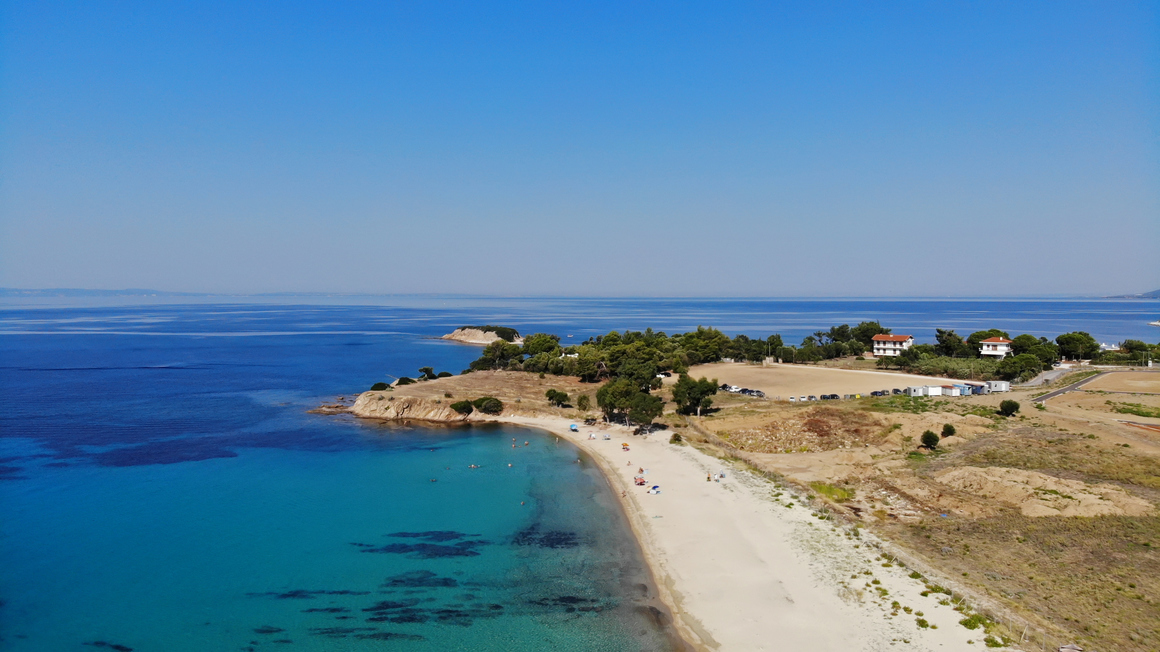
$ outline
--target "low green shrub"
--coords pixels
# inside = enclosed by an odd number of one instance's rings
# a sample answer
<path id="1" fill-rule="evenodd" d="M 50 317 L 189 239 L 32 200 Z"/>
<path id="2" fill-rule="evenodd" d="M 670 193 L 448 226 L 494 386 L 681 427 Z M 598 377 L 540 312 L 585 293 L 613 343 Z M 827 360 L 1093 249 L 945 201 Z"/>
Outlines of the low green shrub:
<path id="1" fill-rule="evenodd" d="M 399 377 L 396 383 L 396 386 L 402 386 L 407 385 L 414 384 L 418 381 L 408 377 Z"/>
<path id="2" fill-rule="evenodd" d="M 480 411 L 486 414 L 496 415 L 502 413 L 504 407 L 502 402 L 498 399 L 494 397 L 482 397 L 472 401 L 473 406 Z"/>
<path id="3" fill-rule="evenodd" d="M 1020 404 L 1016 401 L 1009 399 L 1001 401 L 999 408 L 999 413 L 1005 417 L 1009 417 L 1018 412 L 1020 408 Z"/>
<path id="4" fill-rule="evenodd" d="M 937 449 L 940 439 L 939 435 L 930 430 L 923 431 L 921 438 L 921 442 L 923 446 L 931 450 Z"/>
<path id="5" fill-rule="evenodd" d="M 464 400 L 450 404 L 450 407 L 458 413 L 466 415 L 470 414 L 475 410 L 472 402 Z"/>
<path id="6" fill-rule="evenodd" d="M 386 382 L 377 382 L 372 385 L 371 391 L 382 391 L 386 390 L 389 386 Z"/>

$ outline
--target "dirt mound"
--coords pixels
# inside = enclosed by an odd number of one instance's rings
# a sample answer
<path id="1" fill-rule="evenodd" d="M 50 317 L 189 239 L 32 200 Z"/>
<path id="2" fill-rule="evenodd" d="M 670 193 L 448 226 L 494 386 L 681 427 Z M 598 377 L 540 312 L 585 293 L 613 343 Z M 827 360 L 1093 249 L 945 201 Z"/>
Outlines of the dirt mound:
<path id="1" fill-rule="evenodd" d="M 1154 509 L 1149 502 L 1131 495 L 1118 487 L 1108 484 L 1088 484 L 1081 481 L 1060 479 L 1033 471 L 996 467 L 983 468 L 967 466 L 945 470 L 933 475 L 939 482 L 970 494 L 996 500 L 1017 507 L 1026 516 L 1085 516 L 1118 515 L 1140 516 L 1150 514 Z"/>
<path id="2" fill-rule="evenodd" d="M 883 441 L 887 433 L 884 425 L 877 417 L 866 412 L 821 406 L 800 412 L 755 428 L 740 429 L 728 434 L 727 438 L 734 445 L 744 450 L 762 453 L 784 453 L 815 452 L 853 448 L 862 448 L 867 445 L 875 445 Z"/>

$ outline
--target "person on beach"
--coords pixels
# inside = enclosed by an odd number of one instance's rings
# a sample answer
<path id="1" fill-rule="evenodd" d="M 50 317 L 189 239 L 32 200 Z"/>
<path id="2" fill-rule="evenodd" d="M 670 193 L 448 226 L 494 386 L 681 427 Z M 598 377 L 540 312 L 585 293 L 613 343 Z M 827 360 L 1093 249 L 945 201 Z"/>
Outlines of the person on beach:
<path id="1" fill-rule="evenodd" d="M 706 480 L 707 482 L 711 482 L 712 480 L 712 476 L 708 474 L 707 475 Z"/>

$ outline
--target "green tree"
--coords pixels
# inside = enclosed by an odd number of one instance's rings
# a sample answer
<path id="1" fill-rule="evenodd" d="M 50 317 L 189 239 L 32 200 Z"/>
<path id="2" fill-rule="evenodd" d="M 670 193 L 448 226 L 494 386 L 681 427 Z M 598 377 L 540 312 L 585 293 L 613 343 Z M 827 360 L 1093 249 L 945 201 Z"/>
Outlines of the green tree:
<path id="1" fill-rule="evenodd" d="M 1034 377 L 1043 368 L 1043 364 L 1037 356 L 1028 353 L 1006 358 L 1000 361 L 996 369 L 996 374 L 1000 377 L 1009 380 L 1027 380 Z"/>
<path id="2" fill-rule="evenodd" d="M 1031 348 L 1040 345 L 1040 339 L 1030 334 L 1022 334 L 1012 339 L 1012 345 L 1011 343 L 1012 352 L 1017 355 L 1025 353 L 1029 353 Z"/>
<path id="3" fill-rule="evenodd" d="M 1059 349 L 1060 355 L 1065 358 L 1074 360 L 1085 359 L 1090 359 L 1099 353 L 1099 344 L 1090 334 L 1080 331 L 1062 334 L 1055 339 Z"/>
<path id="4" fill-rule="evenodd" d="M 931 430 L 925 430 L 921 436 L 921 442 L 923 446 L 933 451 L 939 446 L 940 436 Z"/>
<path id="5" fill-rule="evenodd" d="M 554 353 L 560 348 L 559 343 L 559 336 L 543 333 L 535 333 L 525 338 L 522 349 L 522 353 L 529 357 L 535 356 L 541 353 Z"/>
<path id="6" fill-rule="evenodd" d="M 975 351 L 953 330 L 936 329 L 936 338 L 935 351 L 937 355 L 949 357 L 974 357 Z"/>
<path id="7" fill-rule="evenodd" d="M 1008 399 L 1001 402 L 999 408 L 999 413 L 1005 417 L 1010 417 L 1019 411 L 1021 405 L 1016 401 Z"/>
<path id="8" fill-rule="evenodd" d="M 968 336 L 967 342 L 974 356 L 980 355 L 982 340 L 996 337 L 1000 337 L 1006 339 L 1011 339 L 1007 332 L 997 329 L 990 329 L 975 332 Z"/>
<path id="9" fill-rule="evenodd" d="M 504 406 L 500 400 L 494 397 L 486 396 L 471 401 L 474 408 L 486 414 L 496 415 L 502 413 Z"/>
<path id="10" fill-rule="evenodd" d="M 421 380 L 431 380 L 437 378 L 437 376 L 434 371 L 433 367 L 420 367 L 419 370 Z"/>
<path id="11" fill-rule="evenodd" d="M 644 425 L 650 424 L 656 418 L 662 414 L 664 402 L 660 397 L 641 392 L 632 398 L 627 414 L 629 419 L 633 422 Z"/>
<path id="12" fill-rule="evenodd" d="M 511 366 L 512 361 L 522 362 L 522 351 L 521 347 L 501 339 L 493 342 L 485 347 L 483 354 L 480 358 L 472 362 L 470 366 L 471 370 L 484 370 L 505 369 Z"/>
<path id="13" fill-rule="evenodd" d="M 942 430 L 941 435 L 944 438 L 950 437 L 955 435 L 956 431 L 955 427 L 951 424 L 948 423 L 943 426 Z"/>
<path id="14" fill-rule="evenodd" d="M 699 417 L 703 409 L 708 409 L 712 404 L 711 396 L 716 394 L 718 390 L 718 384 L 716 379 L 710 380 L 703 377 L 699 380 L 694 380 L 687 374 L 681 374 L 677 382 L 673 387 L 672 393 L 673 401 L 677 404 L 679 412 L 686 414 L 696 413 Z"/>
<path id="15" fill-rule="evenodd" d="M 554 389 L 550 389 L 546 391 L 546 396 L 550 403 L 557 406 L 562 407 L 568 403 L 569 397 L 567 393 Z"/>
<path id="16" fill-rule="evenodd" d="M 389 386 L 386 382 L 377 382 L 372 385 L 371 390 L 374 391 L 382 391 L 386 390 Z"/>
<path id="17" fill-rule="evenodd" d="M 463 400 L 450 404 L 451 409 L 461 414 L 466 415 L 470 414 L 474 411 L 474 407 L 471 401 Z"/>
<path id="18" fill-rule="evenodd" d="M 876 321 L 865 321 L 850 329 L 850 333 L 851 337 L 861 343 L 868 350 L 872 348 L 873 339 L 874 335 L 891 333 L 891 329 L 882 327 L 880 323 Z"/>
<path id="19" fill-rule="evenodd" d="M 577 399 L 577 407 L 580 411 L 585 412 L 589 411 L 591 408 L 591 401 L 590 397 L 586 394 L 580 394 Z"/>
<path id="20" fill-rule="evenodd" d="M 626 412 L 633 398 L 640 393 L 639 386 L 627 379 L 617 379 L 609 382 L 600 387 L 596 393 L 597 404 L 604 414 L 606 419 L 611 420 L 617 413 Z"/>
<path id="21" fill-rule="evenodd" d="M 396 386 L 403 386 L 417 383 L 414 379 L 407 377 L 399 377 L 396 382 Z"/>

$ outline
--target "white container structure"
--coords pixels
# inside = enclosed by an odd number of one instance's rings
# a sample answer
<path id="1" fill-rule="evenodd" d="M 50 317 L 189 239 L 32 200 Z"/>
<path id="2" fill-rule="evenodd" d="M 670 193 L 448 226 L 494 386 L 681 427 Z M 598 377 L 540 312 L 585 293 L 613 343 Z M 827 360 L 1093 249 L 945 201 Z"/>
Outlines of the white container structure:
<path id="1" fill-rule="evenodd" d="M 939 396 L 943 395 L 943 387 L 938 385 L 929 385 L 925 387 L 925 396 Z"/>
<path id="2" fill-rule="evenodd" d="M 987 387 L 990 392 L 1006 392 L 1010 391 L 1010 383 L 1007 381 L 994 380 L 996 381 L 987 381 Z"/>
<path id="3" fill-rule="evenodd" d="M 958 386 L 950 385 L 942 385 L 942 391 L 943 395 L 956 397 L 961 395 L 961 391 Z"/>
<path id="4" fill-rule="evenodd" d="M 906 388 L 906 395 L 912 397 L 920 397 L 925 395 L 925 386 L 910 386 Z"/>

